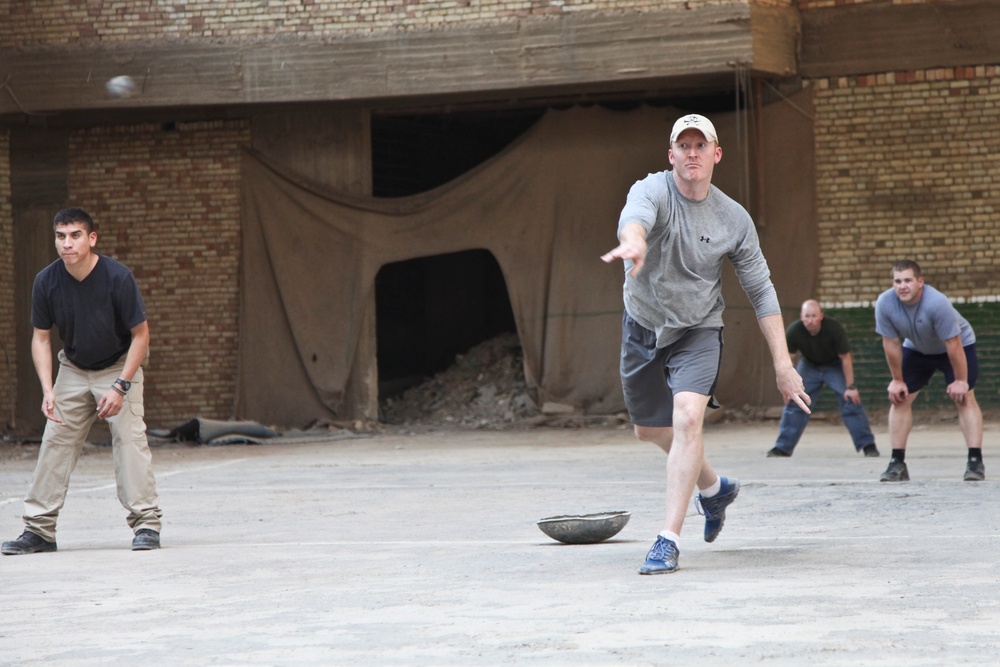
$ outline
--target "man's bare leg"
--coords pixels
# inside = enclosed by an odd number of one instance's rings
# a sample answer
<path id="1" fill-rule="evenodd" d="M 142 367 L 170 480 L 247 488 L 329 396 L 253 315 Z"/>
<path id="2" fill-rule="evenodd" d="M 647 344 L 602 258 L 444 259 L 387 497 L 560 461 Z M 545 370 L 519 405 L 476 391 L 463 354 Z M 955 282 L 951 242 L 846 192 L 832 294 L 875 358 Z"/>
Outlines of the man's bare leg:
<path id="1" fill-rule="evenodd" d="M 880 477 L 880 482 L 896 482 L 909 481 L 908 469 L 904 459 L 906 446 L 912 427 L 912 405 L 919 392 L 912 392 L 899 403 L 890 405 L 888 420 L 890 439 L 892 450 L 891 459 L 886 470 Z"/>
<path id="2" fill-rule="evenodd" d="M 905 449 L 907 444 L 908 438 L 912 428 L 912 404 L 919 392 L 915 392 L 908 395 L 904 401 L 899 404 L 891 404 L 889 412 L 888 421 L 890 436 L 890 440 L 892 449 Z"/>
<path id="3" fill-rule="evenodd" d="M 704 414 L 710 397 L 692 392 L 679 392 L 674 395 L 673 429 L 636 428 L 637 437 L 657 444 L 668 453 L 667 474 L 667 487 L 665 497 L 665 525 L 639 570 L 639 574 L 658 574 L 677 571 L 679 553 L 677 544 L 695 485 L 702 491 L 698 499 L 705 518 L 705 542 L 713 542 L 724 525 L 726 507 L 734 501 L 739 491 L 739 480 L 720 478 L 705 457 L 703 437 Z"/>
<path id="4" fill-rule="evenodd" d="M 707 396 L 691 392 L 680 392 L 674 395 L 674 427 L 635 427 L 636 435 L 640 440 L 655 443 L 668 454 L 667 469 L 666 512 L 664 529 L 679 536 L 694 488 L 705 489 L 716 483 L 718 476 L 704 455 L 703 434 L 703 422 L 708 400 Z"/>
<path id="5" fill-rule="evenodd" d="M 674 395 L 674 436 L 667 464 L 666 510 L 664 529 L 679 536 L 694 489 L 696 485 L 707 487 L 715 483 L 717 476 L 705 457 L 703 438 L 703 420 L 709 397 L 691 392 L 679 392 Z"/>
<path id="6" fill-rule="evenodd" d="M 965 438 L 969 453 L 967 467 L 963 479 L 967 481 L 980 481 L 985 480 L 985 468 L 982 455 L 983 427 L 983 421 L 982 412 L 971 389 L 966 395 L 965 401 L 958 405 L 959 424 Z"/>
<path id="7" fill-rule="evenodd" d="M 965 438 L 966 442 L 968 448 L 982 448 L 983 436 L 983 419 L 980 407 L 975 398 L 974 393 L 971 389 L 966 395 L 965 403 L 957 404 L 959 421 L 960 428 Z"/>

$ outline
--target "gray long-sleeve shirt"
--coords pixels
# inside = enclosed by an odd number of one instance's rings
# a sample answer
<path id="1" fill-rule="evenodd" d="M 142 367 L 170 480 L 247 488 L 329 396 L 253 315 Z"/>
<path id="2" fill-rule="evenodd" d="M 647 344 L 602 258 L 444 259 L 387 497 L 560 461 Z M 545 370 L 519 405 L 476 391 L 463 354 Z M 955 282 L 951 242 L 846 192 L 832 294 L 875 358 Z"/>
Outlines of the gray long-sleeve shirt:
<path id="1" fill-rule="evenodd" d="M 624 302 L 626 311 L 638 323 L 656 333 L 658 347 L 664 347 L 676 341 L 687 329 L 722 326 L 725 305 L 722 296 L 721 274 L 724 257 L 730 260 L 758 318 L 781 312 L 779 304 L 751 217 L 744 208 L 713 185 L 706 199 L 699 201 L 688 200 L 678 191 L 671 170 L 649 175 L 632 186 L 620 216 L 618 231 L 631 222 L 640 223 L 646 230 L 647 252 L 642 270 L 635 278 L 628 275 L 634 264 L 630 261 L 625 262 Z"/>

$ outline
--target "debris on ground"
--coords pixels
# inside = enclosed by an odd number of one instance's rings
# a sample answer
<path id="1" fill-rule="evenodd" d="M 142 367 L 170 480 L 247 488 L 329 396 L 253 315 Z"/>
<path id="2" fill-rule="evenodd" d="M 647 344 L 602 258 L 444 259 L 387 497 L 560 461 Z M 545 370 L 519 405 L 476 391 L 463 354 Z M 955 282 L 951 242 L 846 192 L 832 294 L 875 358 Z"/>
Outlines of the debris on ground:
<path id="1" fill-rule="evenodd" d="M 517 334 L 505 333 L 476 345 L 463 354 L 458 354 L 453 365 L 422 383 L 405 390 L 400 395 L 385 399 L 380 406 L 382 420 L 387 426 L 422 431 L 442 428 L 500 430 L 542 426 L 565 427 L 617 424 L 624 422 L 624 415 L 586 415 L 579 408 L 555 403 L 538 404 L 526 384 L 523 362 L 523 352 Z"/>
<path id="2" fill-rule="evenodd" d="M 402 394 L 385 399 L 380 406 L 382 421 L 391 426 L 431 426 L 497 430 L 540 414 L 539 408 L 528 393 L 523 368 L 523 353 L 517 335 L 509 332 L 487 340 L 456 356 L 454 364 L 423 383 L 405 390 Z"/>

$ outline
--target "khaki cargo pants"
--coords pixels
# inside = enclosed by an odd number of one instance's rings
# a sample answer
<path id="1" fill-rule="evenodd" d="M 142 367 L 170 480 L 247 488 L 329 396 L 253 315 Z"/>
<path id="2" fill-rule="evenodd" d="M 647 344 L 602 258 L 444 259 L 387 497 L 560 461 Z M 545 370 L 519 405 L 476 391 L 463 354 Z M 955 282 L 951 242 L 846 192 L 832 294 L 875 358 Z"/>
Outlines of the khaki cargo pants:
<path id="1" fill-rule="evenodd" d="M 97 403 L 120 375 L 124 365 L 124 356 L 109 368 L 97 371 L 84 370 L 76 366 L 60 350 L 58 375 L 54 387 L 56 413 L 64 423 L 47 421 L 32 483 L 24 502 L 24 520 L 27 528 L 48 541 L 55 541 L 57 517 L 65 502 L 71 474 L 74 469 L 91 426 L 97 417 Z M 162 512 L 159 507 L 144 419 L 143 392 L 143 372 L 141 368 L 136 373 L 119 414 L 107 420 L 112 434 L 113 457 L 118 499 L 128 512 L 127 522 L 134 532 L 142 527 L 160 532 Z"/>

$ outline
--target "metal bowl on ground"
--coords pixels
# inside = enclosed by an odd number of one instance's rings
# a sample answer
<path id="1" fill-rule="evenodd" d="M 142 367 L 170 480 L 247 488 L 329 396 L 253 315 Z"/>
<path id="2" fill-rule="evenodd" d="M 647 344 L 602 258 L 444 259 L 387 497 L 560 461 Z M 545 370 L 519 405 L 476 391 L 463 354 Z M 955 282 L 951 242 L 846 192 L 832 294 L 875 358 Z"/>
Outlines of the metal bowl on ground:
<path id="1" fill-rule="evenodd" d="M 609 512 L 580 515 L 566 515 L 543 518 L 537 522 L 538 527 L 548 536 L 560 542 L 568 544 L 591 544 L 601 542 L 612 537 L 622 530 L 630 518 L 630 512 L 624 511 Z"/>

